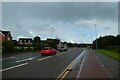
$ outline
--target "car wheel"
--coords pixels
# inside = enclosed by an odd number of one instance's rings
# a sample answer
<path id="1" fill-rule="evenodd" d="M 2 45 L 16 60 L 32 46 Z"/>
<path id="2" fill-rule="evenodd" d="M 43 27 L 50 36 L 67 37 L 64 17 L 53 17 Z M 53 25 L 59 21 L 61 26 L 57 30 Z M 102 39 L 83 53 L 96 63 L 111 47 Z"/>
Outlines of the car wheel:
<path id="1" fill-rule="evenodd" d="M 56 52 L 55 55 L 57 54 Z"/>
<path id="2" fill-rule="evenodd" d="M 41 56 L 44 56 L 44 54 L 41 54 Z"/>

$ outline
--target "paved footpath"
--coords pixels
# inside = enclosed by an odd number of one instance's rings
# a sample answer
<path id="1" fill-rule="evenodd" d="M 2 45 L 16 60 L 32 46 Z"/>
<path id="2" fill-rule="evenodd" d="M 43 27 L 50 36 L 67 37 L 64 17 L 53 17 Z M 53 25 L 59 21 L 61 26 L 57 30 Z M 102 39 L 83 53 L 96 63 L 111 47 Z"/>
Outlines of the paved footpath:
<path id="1" fill-rule="evenodd" d="M 87 53 L 87 54 L 83 62 L 83 66 L 81 68 L 80 74 L 80 78 L 111 78 L 111 76 L 108 71 L 107 71 L 101 63 L 100 61 L 96 56 L 92 50 L 88 50 Z"/>

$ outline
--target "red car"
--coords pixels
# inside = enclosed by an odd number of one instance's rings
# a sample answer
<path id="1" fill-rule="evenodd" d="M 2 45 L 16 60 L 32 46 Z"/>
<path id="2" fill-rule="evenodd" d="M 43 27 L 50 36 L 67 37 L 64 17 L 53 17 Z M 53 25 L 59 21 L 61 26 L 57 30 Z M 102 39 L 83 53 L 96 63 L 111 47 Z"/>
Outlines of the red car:
<path id="1" fill-rule="evenodd" d="M 56 54 L 56 50 L 50 47 L 43 47 L 45 48 L 41 49 L 40 53 L 42 56 L 45 55 L 49 55 Z"/>

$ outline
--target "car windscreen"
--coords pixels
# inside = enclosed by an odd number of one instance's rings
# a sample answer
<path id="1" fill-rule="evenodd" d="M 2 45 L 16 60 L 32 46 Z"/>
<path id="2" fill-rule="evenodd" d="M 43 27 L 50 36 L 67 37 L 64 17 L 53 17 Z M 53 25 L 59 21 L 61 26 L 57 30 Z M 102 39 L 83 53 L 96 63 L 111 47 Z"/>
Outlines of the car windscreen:
<path id="1" fill-rule="evenodd" d="M 50 50 L 52 48 L 46 47 L 41 50 Z"/>

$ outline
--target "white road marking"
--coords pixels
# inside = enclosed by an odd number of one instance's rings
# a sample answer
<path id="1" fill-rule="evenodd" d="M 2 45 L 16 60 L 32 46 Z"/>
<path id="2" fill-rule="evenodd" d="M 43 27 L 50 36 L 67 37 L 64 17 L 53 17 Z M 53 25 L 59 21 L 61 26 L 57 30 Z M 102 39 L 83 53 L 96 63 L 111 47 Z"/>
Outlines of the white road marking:
<path id="1" fill-rule="evenodd" d="M 60 54 L 55 54 L 57 55 L 61 55 L 63 53 L 58 53 Z"/>
<path id="2" fill-rule="evenodd" d="M 33 57 L 25 59 L 24 59 L 16 61 L 16 62 L 20 62 L 32 60 L 36 58 L 37 57 Z"/>
<path id="3" fill-rule="evenodd" d="M 44 58 L 38 59 L 39 61 L 47 59 L 52 57 L 53 56 L 49 56 Z"/>
<path id="4" fill-rule="evenodd" d="M 85 53 L 86 50 L 84 50 L 79 56 L 72 61 L 73 62 L 69 64 L 64 70 L 57 78 L 57 80 L 63 80 L 64 77 L 65 79 L 65 77 L 68 73 L 69 72 L 68 69 L 70 70 L 74 67 L 77 62 L 78 61 L 82 58 Z"/>
<path id="5" fill-rule="evenodd" d="M 9 57 L 12 58 L 16 58 L 14 57 Z"/>
<path id="6" fill-rule="evenodd" d="M 4 60 L 16 58 L 14 57 L 10 57 L 8 58 L 0 59 L 0 60 Z"/>
<path id="7" fill-rule="evenodd" d="M 103 64 L 102 67 L 104 67 Z"/>
<path id="8" fill-rule="evenodd" d="M 4 69 L 0 70 L 0 72 L 8 70 L 15 68 L 26 65 L 29 63 L 24 63 L 22 64 L 11 67 Z"/>
<path id="9" fill-rule="evenodd" d="M 82 63 L 80 67 L 79 71 L 77 75 L 77 79 L 80 78 L 80 75 L 84 62 L 87 54 L 85 54 L 84 59 L 83 57 Z"/>

